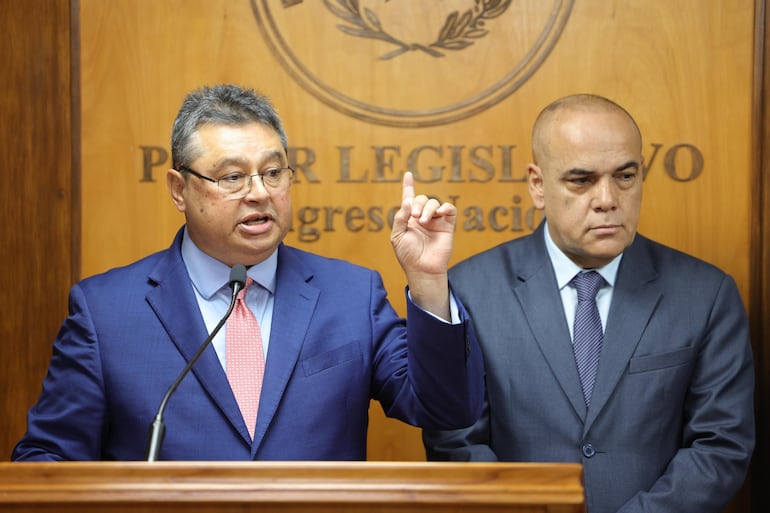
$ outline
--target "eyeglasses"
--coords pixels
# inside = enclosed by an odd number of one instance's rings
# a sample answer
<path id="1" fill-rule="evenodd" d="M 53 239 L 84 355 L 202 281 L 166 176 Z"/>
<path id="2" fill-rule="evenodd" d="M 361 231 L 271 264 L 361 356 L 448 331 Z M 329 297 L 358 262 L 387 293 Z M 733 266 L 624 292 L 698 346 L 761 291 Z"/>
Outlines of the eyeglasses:
<path id="1" fill-rule="evenodd" d="M 247 195 L 251 187 L 254 177 L 259 177 L 264 187 L 269 190 L 278 191 L 286 190 L 289 186 L 292 180 L 295 171 L 292 167 L 274 168 L 270 168 L 263 172 L 254 174 L 238 173 L 240 172 L 230 173 L 218 179 L 215 179 L 201 174 L 185 165 L 180 165 L 178 171 L 189 173 L 201 179 L 217 184 L 218 188 L 230 197 L 243 197 Z"/>

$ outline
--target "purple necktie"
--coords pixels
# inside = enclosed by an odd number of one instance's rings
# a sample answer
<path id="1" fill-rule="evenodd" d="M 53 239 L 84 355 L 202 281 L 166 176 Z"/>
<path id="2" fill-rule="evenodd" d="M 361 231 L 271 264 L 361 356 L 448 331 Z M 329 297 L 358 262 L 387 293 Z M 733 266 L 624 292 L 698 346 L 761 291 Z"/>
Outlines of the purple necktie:
<path id="1" fill-rule="evenodd" d="M 577 291 L 578 301 L 575 313 L 573 339 L 573 346 L 578 372 L 580 378 L 586 405 L 590 405 L 591 397 L 600 358 L 603 335 L 601 320 L 595 299 L 597 293 L 604 283 L 604 279 L 595 271 L 579 272 L 572 281 Z"/>

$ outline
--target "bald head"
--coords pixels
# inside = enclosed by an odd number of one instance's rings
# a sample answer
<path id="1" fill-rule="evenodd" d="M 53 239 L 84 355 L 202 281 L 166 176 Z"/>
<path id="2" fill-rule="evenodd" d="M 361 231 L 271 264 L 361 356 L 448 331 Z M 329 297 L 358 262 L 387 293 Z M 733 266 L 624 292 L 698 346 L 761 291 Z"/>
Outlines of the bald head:
<path id="1" fill-rule="evenodd" d="M 532 138 L 532 148 L 534 163 L 539 164 L 550 157 L 551 143 L 556 133 L 561 127 L 561 122 L 568 118 L 573 119 L 572 114 L 616 114 L 626 119 L 630 128 L 630 132 L 637 139 L 639 151 L 641 154 L 641 133 L 638 126 L 632 116 L 622 107 L 616 103 L 601 96 L 590 94 L 577 94 L 564 97 L 553 102 L 543 109 L 537 118 L 533 127 Z"/>
<path id="2" fill-rule="evenodd" d="M 643 161 L 640 131 L 633 119 L 622 107 L 603 97 L 592 95 L 576 95 L 563 98 L 546 107 L 538 117 L 533 130 L 533 156 L 536 162 L 529 165 L 527 171 L 529 191 L 535 208 L 544 211 L 549 235 L 557 247 L 578 266 L 588 269 L 605 266 L 624 251 L 633 242 L 640 217 L 643 175 Z"/>

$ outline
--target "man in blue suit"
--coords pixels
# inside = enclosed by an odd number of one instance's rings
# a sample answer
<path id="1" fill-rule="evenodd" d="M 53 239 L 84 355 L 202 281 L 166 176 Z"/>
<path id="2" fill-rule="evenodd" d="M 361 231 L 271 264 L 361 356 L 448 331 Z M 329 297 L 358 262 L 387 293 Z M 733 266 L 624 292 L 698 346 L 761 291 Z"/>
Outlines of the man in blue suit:
<path id="1" fill-rule="evenodd" d="M 395 217 L 391 240 L 409 285 L 408 324 L 390 306 L 379 274 L 343 261 L 324 258 L 282 244 L 291 224 L 290 188 L 294 174 L 287 159 L 287 139 L 281 121 L 265 97 L 236 86 L 222 85 L 195 91 L 187 96 L 175 120 L 172 135 L 173 168 L 166 175 L 172 200 L 187 221 L 169 248 L 128 266 L 83 280 L 70 291 L 70 312 L 54 342 L 53 355 L 40 398 L 28 414 L 28 431 L 14 449 L 13 460 L 139 460 L 145 457 L 148 430 L 166 390 L 226 312 L 232 293 L 228 285 L 231 266 L 244 264 L 254 284 L 247 287 L 245 301 L 259 323 L 265 362 L 255 424 L 247 426 L 228 380 L 227 326 L 217 335 L 168 402 L 165 412 L 165 434 L 159 460 L 365 460 L 369 399 L 379 400 L 387 415 L 424 428 L 457 428 L 470 425 L 479 417 L 483 403 L 483 373 L 481 356 L 462 307 L 450 295 L 446 271 L 452 245 L 456 208 L 414 193 L 412 175 L 404 176 L 402 208 Z"/>
<path id="2" fill-rule="evenodd" d="M 603 97 L 576 94 L 553 102 L 537 117 L 532 136 L 534 163 L 528 167 L 528 186 L 535 207 L 544 210 L 545 222 L 532 234 L 503 244 L 458 264 L 449 271 L 453 291 L 467 307 L 486 362 L 487 390 L 484 413 L 472 428 L 451 431 L 423 431 L 429 460 L 582 462 L 588 513 L 719 513 L 743 483 L 754 445 L 753 371 L 746 312 L 733 279 L 713 266 L 637 234 L 642 194 L 642 140 L 638 126 L 624 109 Z M 601 287 L 595 297 L 596 337 L 577 336 L 589 324 L 578 311 L 577 274 L 593 271 Z M 590 374 L 582 364 L 597 360 L 582 357 L 581 342 L 590 341 L 598 356 L 598 370 Z"/>

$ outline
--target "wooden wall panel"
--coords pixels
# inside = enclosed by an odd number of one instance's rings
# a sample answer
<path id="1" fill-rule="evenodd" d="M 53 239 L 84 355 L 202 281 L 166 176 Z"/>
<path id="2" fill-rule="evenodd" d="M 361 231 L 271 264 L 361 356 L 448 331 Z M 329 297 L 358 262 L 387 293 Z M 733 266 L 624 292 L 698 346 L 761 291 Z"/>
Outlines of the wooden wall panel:
<path id="1" fill-rule="evenodd" d="M 295 10 L 280 11 L 279 3 L 242 0 L 85 0 L 80 11 L 78 0 L 6 0 L 0 9 L 0 84 L 0 161 L 5 178 L 0 183 L 2 270 L 0 369 L 0 454 L 8 454 L 24 428 L 26 410 L 36 397 L 50 354 L 50 343 L 66 311 L 66 290 L 75 278 L 128 262 L 166 246 L 181 220 L 166 197 L 159 149 L 168 148 L 169 127 L 184 91 L 205 83 L 232 81 L 255 86 L 271 96 L 283 114 L 300 161 L 313 149 L 319 182 L 302 179 L 295 189 L 295 206 L 349 207 L 398 203 L 398 185 L 385 183 L 339 184 L 340 146 L 353 146 L 351 172 L 356 176 L 376 170 L 374 146 L 399 148 L 391 172 L 405 170 L 405 153 L 423 144 L 443 148 L 444 156 L 433 164 L 452 168 L 453 147 L 466 146 L 461 169 L 479 169 L 468 164 L 468 147 L 509 145 L 511 177 L 521 176 L 528 157 L 528 129 L 538 109 L 553 97 L 588 89 L 617 99 L 636 115 L 645 134 L 645 154 L 649 167 L 642 224 L 644 233 L 720 265 L 735 276 L 751 310 L 758 366 L 759 441 L 753 474 L 761 477 L 768 464 L 767 433 L 767 203 L 767 79 L 765 1 L 693 0 L 637 2 L 586 0 L 574 3 L 559 40 L 515 92 L 484 110 L 450 124 L 411 128 L 387 127 L 346 115 L 307 91 L 282 64 L 257 28 L 254 5 L 269 5 L 277 14 L 292 16 L 311 2 L 281 2 Z M 467 71 L 499 35 L 511 36 L 490 22 L 490 36 L 474 43 L 479 53 L 446 52 L 447 70 L 428 76 L 413 64 L 436 64 L 417 51 L 391 61 L 388 73 L 380 61 L 347 66 L 354 50 L 382 53 L 394 47 L 359 39 L 330 49 L 318 44 L 315 58 L 341 73 L 340 85 L 357 73 L 358 94 L 392 94 L 390 101 L 431 101 L 422 84 L 441 90 L 446 83 L 481 81 L 483 77 Z M 305 243 L 295 231 L 289 242 L 323 254 L 344 257 L 382 270 L 395 303 L 402 308 L 402 279 L 390 254 L 386 229 L 363 233 L 346 230 L 337 215 L 308 228 L 320 228 L 320 240 Z M 459 195 L 459 207 L 503 205 L 526 212 L 528 201 L 522 184 L 497 180 L 483 184 L 441 182 L 424 185 L 445 196 Z M 422 459 L 417 430 L 383 419 L 375 405 L 370 446 L 371 459 Z M 521 233 L 496 231 L 487 224 L 483 230 L 460 226 L 455 260 Z M 310 53 L 321 27 L 331 39 L 341 21 L 322 9 L 308 20 L 293 18 L 292 40 L 307 38 Z M 386 2 L 412 24 L 420 17 L 409 2 Z M 532 1 L 529 16 L 519 16 L 510 27 L 529 26 L 544 19 Z M 70 55 L 70 25 L 78 33 L 81 22 L 85 42 Z M 82 225 L 79 216 L 79 151 L 84 154 Z M 753 486 L 755 512 L 766 502 L 767 490 Z M 70 77 L 71 58 L 84 60 L 82 72 Z M 382 13 L 390 31 L 421 31 L 413 25 L 398 28 Z M 499 151 L 493 160 L 497 179 L 505 166 Z M 699 164 L 692 151 L 703 158 L 698 178 L 685 180 Z M 84 128 L 82 146 L 76 136 L 81 114 Z M 757 37 L 755 68 L 752 72 L 752 38 Z M 749 511 L 745 502 L 739 502 L 732 511 Z M 441 5 L 461 6 L 460 0 L 446 0 Z"/>
<path id="2" fill-rule="evenodd" d="M 82 269 L 84 276 L 129 262 L 167 245 L 183 219 L 171 206 L 163 181 L 162 151 L 167 148 L 171 122 L 186 90 L 205 84 L 236 81 L 269 94 L 284 118 L 297 162 L 308 167 L 294 187 L 295 229 L 288 242 L 325 255 L 341 257 L 381 270 L 395 305 L 403 309 L 403 278 L 390 250 L 387 226 L 344 219 L 354 208 L 387 210 L 399 202 L 398 175 L 409 166 L 408 154 L 424 146 L 416 172 L 429 182 L 437 166 L 442 170 L 436 182 L 418 184 L 418 189 L 455 201 L 460 209 L 455 261 L 527 231 L 526 220 L 531 204 L 522 180 L 529 157 L 529 129 L 539 109 L 557 96 L 589 90 L 618 100 L 636 116 L 645 136 L 644 154 L 648 165 L 641 232 L 712 262 L 734 275 L 747 302 L 749 283 L 752 59 L 754 3 L 749 0 L 614 2 L 587 0 L 576 2 L 517 1 L 502 15 L 485 23 L 489 32 L 464 50 L 446 51 L 440 59 L 424 51 L 408 51 L 386 60 L 379 59 L 398 46 L 344 33 L 338 27 L 347 23 L 321 2 L 198 0 L 125 0 L 110 2 L 83 0 L 82 5 L 83 224 Z M 379 104 L 384 111 L 454 104 L 511 68 L 518 48 L 533 44 L 534 36 L 560 11 L 564 29 L 512 93 L 452 123 L 433 122 L 417 126 L 397 126 L 407 117 L 387 116 L 336 101 L 333 93 L 340 91 L 364 104 Z M 441 2 L 429 15 L 419 3 L 371 1 L 362 2 L 380 17 L 384 33 L 416 41 L 436 32 L 450 9 L 466 5 L 459 0 Z M 375 404 L 370 449 L 372 459 L 423 459 L 417 430 L 383 419 Z M 488 163 L 486 168 L 472 162 L 472 148 Z M 329 86 L 330 91 L 319 91 L 308 75 Z M 489 223 L 494 208 L 498 224 Z"/>
<path id="3" fill-rule="evenodd" d="M 72 218 L 70 72 L 70 4 L 69 0 L 32 0 L 25 2 L 4 1 L 0 7 L 0 148 L 0 216 L 3 226 L 0 230 L 0 342 L 0 458 L 7 459 L 13 446 L 23 433 L 26 425 L 26 411 L 36 398 L 51 354 L 51 343 L 66 312 L 67 291 L 71 282 Z"/>

